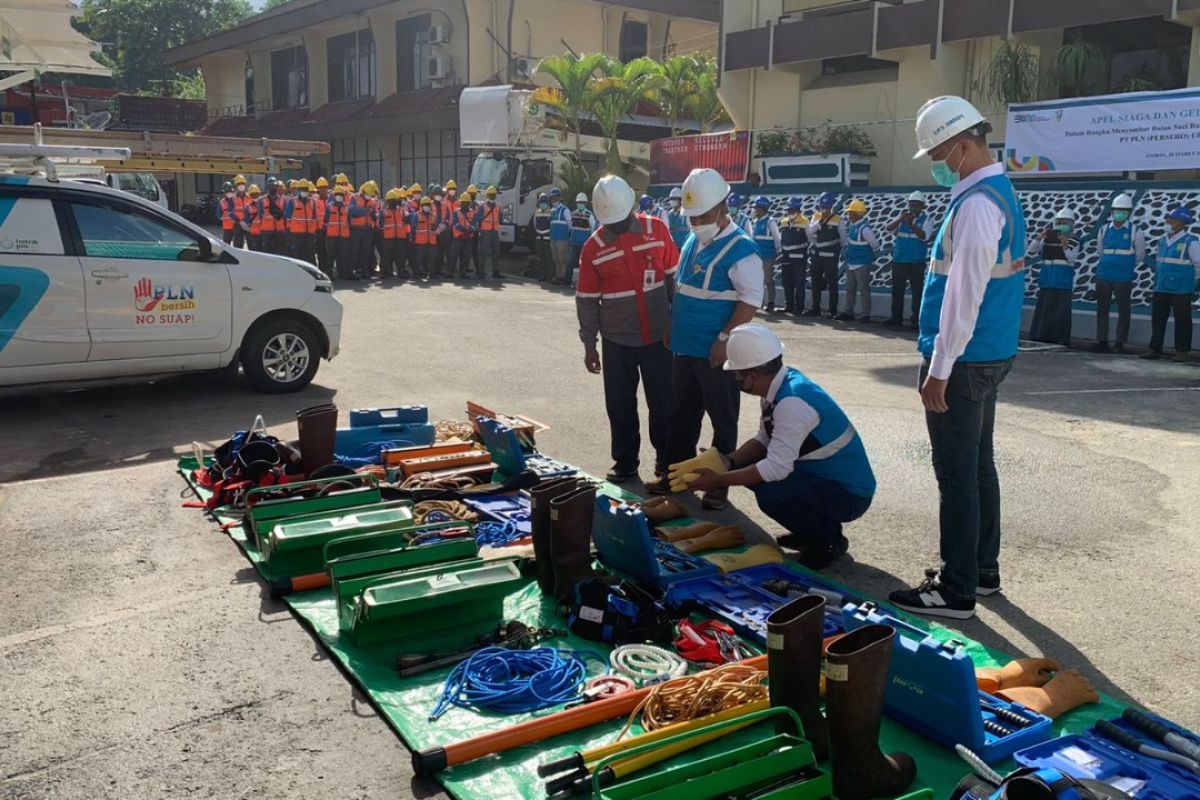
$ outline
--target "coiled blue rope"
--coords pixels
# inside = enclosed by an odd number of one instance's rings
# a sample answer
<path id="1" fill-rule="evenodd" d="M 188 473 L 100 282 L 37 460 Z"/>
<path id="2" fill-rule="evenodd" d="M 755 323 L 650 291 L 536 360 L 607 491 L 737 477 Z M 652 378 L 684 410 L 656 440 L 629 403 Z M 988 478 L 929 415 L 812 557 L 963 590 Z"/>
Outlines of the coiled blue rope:
<path id="1" fill-rule="evenodd" d="M 572 651 L 541 647 L 525 650 L 511 650 L 501 647 L 488 647 L 480 650 L 454 668 L 446 680 L 437 703 L 429 717 L 430 722 L 436 720 L 452 706 L 495 711 L 504 714 L 522 714 L 581 699 L 586 677 L 585 657 Z"/>
<path id="2" fill-rule="evenodd" d="M 475 533 L 477 545 L 481 546 L 488 545 L 494 547 L 503 547 L 529 535 L 519 529 L 517 522 L 511 520 L 506 522 L 484 521 L 476 524 Z"/>

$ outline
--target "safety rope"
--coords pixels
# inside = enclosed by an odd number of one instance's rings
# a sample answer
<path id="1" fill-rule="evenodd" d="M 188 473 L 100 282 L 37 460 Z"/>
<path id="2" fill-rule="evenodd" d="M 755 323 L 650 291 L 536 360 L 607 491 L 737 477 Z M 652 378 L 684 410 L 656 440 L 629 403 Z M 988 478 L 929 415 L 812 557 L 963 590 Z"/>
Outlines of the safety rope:
<path id="1" fill-rule="evenodd" d="M 644 685 L 653 682 L 658 682 L 683 676 L 688 670 L 688 663 L 677 654 L 664 648 L 653 645 L 632 643 L 618 646 L 610 653 L 609 662 L 615 672 L 633 679 Z"/>
<path id="2" fill-rule="evenodd" d="M 464 489 L 478 484 L 474 479 L 468 476 L 437 476 L 430 472 L 421 472 L 408 477 L 397 487 L 404 490 L 419 489 Z"/>
<path id="3" fill-rule="evenodd" d="M 445 419 L 434 422 L 435 434 L 435 441 L 442 442 L 456 439 L 466 442 L 472 441 L 474 437 L 474 431 L 472 426 L 469 422 Z"/>
<path id="4" fill-rule="evenodd" d="M 625 736 L 639 716 L 642 730 L 652 731 L 670 724 L 705 716 L 767 698 L 768 692 L 766 685 L 767 671 L 737 663 L 725 665 L 698 675 L 682 677 L 656 685 L 632 713 L 617 738 Z"/>
<path id="5" fill-rule="evenodd" d="M 478 519 L 478 515 L 464 503 L 457 501 L 428 500 L 416 503 L 413 508 L 413 516 L 415 524 L 420 525 L 437 522 L 456 521 L 464 521 L 473 522 Z"/>
<path id="6" fill-rule="evenodd" d="M 542 647 L 526 650 L 511 650 L 501 647 L 489 647 L 480 650 L 454 668 L 446 680 L 437 703 L 429 716 L 430 721 L 436 720 L 452 706 L 493 711 L 505 714 L 522 714 L 581 699 L 587 675 L 584 656 L 573 651 Z"/>
<path id="7" fill-rule="evenodd" d="M 531 534 L 521 531 L 517 524 L 519 520 L 511 520 L 506 522 L 485 521 L 477 523 L 475 527 L 475 536 L 478 546 L 505 547 Z"/>

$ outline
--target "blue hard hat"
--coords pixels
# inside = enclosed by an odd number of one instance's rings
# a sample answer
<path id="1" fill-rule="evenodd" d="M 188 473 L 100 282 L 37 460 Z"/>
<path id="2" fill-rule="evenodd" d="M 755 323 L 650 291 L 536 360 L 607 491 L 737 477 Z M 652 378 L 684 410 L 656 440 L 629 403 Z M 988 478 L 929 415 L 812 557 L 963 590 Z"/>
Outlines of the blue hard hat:
<path id="1" fill-rule="evenodd" d="M 757 196 L 754 201 L 754 208 L 769 209 L 771 205 L 771 201 L 767 197 L 763 196 Z"/>
<path id="2" fill-rule="evenodd" d="M 643 211 L 650 209 L 653 204 L 653 198 L 647 194 L 643 194 L 640 198 L 639 203 L 639 209 Z"/>
<path id="3" fill-rule="evenodd" d="M 819 208 L 824 209 L 832 208 L 836 202 L 836 196 L 830 192 L 824 192 L 818 197 L 817 204 Z"/>
<path id="4" fill-rule="evenodd" d="M 561 190 L 557 187 L 553 187 L 549 192 L 549 197 L 558 197 L 562 194 Z"/>
<path id="5" fill-rule="evenodd" d="M 793 197 L 788 200 L 787 209 L 790 210 L 800 210 L 802 206 L 802 200 L 798 197 Z"/>
<path id="6" fill-rule="evenodd" d="M 735 208 L 740 207 L 744 201 L 741 195 L 732 192 L 727 199 L 727 206 Z"/>
<path id="7" fill-rule="evenodd" d="M 1189 226 L 1195 224 L 1195 216 L 1192 210 L 1183 206 L 1179 206 L 1174 209 L 1167 215 L 1167 219 L 1172 219 Z"/>

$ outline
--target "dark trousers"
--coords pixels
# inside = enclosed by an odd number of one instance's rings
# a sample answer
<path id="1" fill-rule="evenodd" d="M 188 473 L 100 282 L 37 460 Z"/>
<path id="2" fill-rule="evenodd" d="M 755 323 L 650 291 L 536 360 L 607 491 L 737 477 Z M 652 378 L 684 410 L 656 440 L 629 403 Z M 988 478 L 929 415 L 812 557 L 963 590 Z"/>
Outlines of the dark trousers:
<path id="1" fill-rule="evenodd" d="M 555 272 L 553 258 L 550 248 L 550 244 L 548 239 L 539 238 L 535 240 L 535 249 L 539 265 L 539 278 L 542 280 L 549 280 L 555 277 Z"/>
<path id="2" fill-rule="evenodd" d="M 958 362 L 954 364 L 946 389 L 947 412 L 941 413 L 926 411 L 926 422 L 932 448 L 932 462 L 939 489 L 939 510 L 941 581 L 953 593 L 973 599 L 980 574 L 998 574 L 1001 531 L 1000 486 L 994 460 L 993 435 L 998 387 L 1011 369 L 1013 358 L 998 362 L 976 363 Z M 929 362 L 925 361 L 919 371 L 919 387 L 928 375 Z"/>
<path id="3" fill-rule="evenodd" d="M 577 279 L 577 271 L 579 267 L 582 245 L 569 244 L 568 257 L 566 268 L 565 283 L 572 286 Z"/>
<path id="4" fill-rule="evenodd" d="M 1098 342 L 1107 344 L 1108 340 L 1110 308 L 1114 297 L 1117 305 L 1118 316 L 1115 343 L 1123 345 L 1127 340 L 1130 327 L 1132 282 L 1118 282 L 1097 278 L 1095 282 L 1095 292 L 1097 307 L 1096 329 Z"/>
<path id="5" fill-rule="evenodd" d="M 351 273 L 360 277 L 365 277 L 371 269 L 373 240 L 373 229 L 367 226 L 351 227 L 349 240 L 351 245 L 351 251 L 349 269 Z"/>
<path id="6" fill-rule="evenodd" d="M 675 355 L 672 364 L 672 399 L 670 421 L 669 464 L 695 457 L 703 419 L 706 412 L 713 427 L 712 446 L 724 454 L 732 452 L 738 445 L 738 420 L 741 398 L 733 373 L 720 367 L 712 368 L 706 358 Z"/>
<path id="7" fill-rule="evenodd" d="M 246 244 L 248 249 L 252 251 L 260 251 L 262 247 L 261 238 L 261 234 L 246 233 Z"/>
<path id="8" fill-rule="evenodd" d="M 466 277 L 473 254 L 473 238 L 456 238 L 452 241 L 450 253 L 450 264 L 452 270 L 457 270 L 458 277 Z M 476 277 L 482 277 L 482 273 L 476 264 Z"/>
<path id="9" fill-rule="evenodd" d="M 785 254 L 780 259 L 785 311 L 801 312 L 805 307 L 805 287 L 807 275 L 807 265 L 804 256 L 790 257 Z"/>
<path id="10" fill-rule="evenodd" d="M 490 261 L 491 277 L 501 277 L 499 265 L 500 244 L 498 231 L 481 231 L 478 237 L 479 247 L 476 269 L 481 277 L 486 271 L 485 264 Z"/>
<path id="11" fill-rule="evenodd" d="M 872 498 L 859 496 L 849 491 L 840 483 L 794 471 L 786 478 L 779 481 L 761 483 L 751 487 L 762 512 L 810 546 L 834 546 L 843 538 L 842 525 L 859 518 L 870 508 Z"/>
<path id="12" fill-rule="evenodd" d="M 423 278 L 427 278 L 435 275 L 436 271 L 436 243 L 431 243 L 427 244 L 420 244 L 414 245 L 413 250 L 414 274 Z"/>
<path id="13" fill-rule="evenodd" d="M 1071 304 L 1073 294 L 1071 290 L 1040 288 L 1030 326 L 1029 338 L 1034 341 L 1059 344 L 1070 347 L 1072 320 Z"/>
<path id="14" fill-rule="evenodd" d="M 261 233 L 261 247 L 264 252 L 281 255 L 286 254 L 286 241 L 284 232 L 269 231 Z"/>
<path id="15" fill-rule="evenodd" d="M 315 234 L 289 234 L 289 255 L 294 258 L 311 263 L 313 262 L 314 258 Z"/>
<path id="16" fill-rule="evenodd" d="M 1188 353 L 1191 348 L 1193 329 L 1192 312 L 1191 307 L 1193 294 L 1173 294 L 1155 291 L 1152 297 L 1152 334 L 1149 347 L 1153 351 L 1161 353 L 1168 319 L 1173 313 L 1175 326 L 1174 333 L 1176 353 Z"/>
<path id="17" fill-rule="evenodd" d="M 903 315 L 904 297 L 907 285 L 911 291 L 911 320 L 914 326 L 918 325 L 925 273 L 925 265 L 921 263 L 904 263 L 892 262 L 892 299 L 891 312 L 889 322 L 903 322 Z"/>
<path id="18" fill-rule="evenodd" d="M 448 229 L 438 236 L 437 253 L 437 257 L 438 263 L 446 267 L 446 274 L 452 277 L 455 270 L 454 264 L 450 260 L 450 254 L 452 242 L 452 231 Z"/>
<path id="19" fill-rule="evenodd" d="M 819 311 L 821 307 L 821 293 L 827 290 L 829 294 L 828 312 L 836 314 L 838 309 L 838 263 L 836 259 L 814 257 L 811 266 L 811 272 L 813 288 L 813 309 Z"/>
<path id="20" fill-rule="evenodd" d="M 399 249 L 399 243 L 404 240 L 394 238 L 390 239 L 385 238 L 380 240 L 380 271 L 382 276 L 387 277 L 392 277 L 400 275 L 400 267 L 398 259 Z"/>
<path id="21" fill-rule="evenodd" d="M 329 256 L 327 251 L 326 238 L 326 234 L 324 230 L 319 230 L 315 235 L 314 244 L 314 256 L 316 259 L 316 264 L 324 273 L 329 274 L 331 269 Z"/>
<path id="22" fill-rule="evenodd" d="M 353 276 L 351 239 L 347 237 L 334 237 L 327 240 L 327 248 L 330 259 L 330 277 L 335 277 L 346 279 Z"/>
<path id="23" fill-rule="evenodd" d="M 640 347 L 621 345 L 605 339 L 602 343 L 602 371 L 607 415 L 610 423 L 611 453 L 614 463 L 620 470 L 634 471 L 638 467 L 641 442 L 638 403 L 639 378 L 644 387 L 649 418 L 649 436 L 656 455 L 655 473 L 663 472 L 668 464 L 668 446 L 671 399 L 671 352 L 660 342 Z"/>
<path id="24" fill-rule="evenodd" d="M 234 232 L 236 228 L 232 229 L 223 229 L 222 234 L 222 241 L 226 244 L 232 245 L 234 241 Z"/>

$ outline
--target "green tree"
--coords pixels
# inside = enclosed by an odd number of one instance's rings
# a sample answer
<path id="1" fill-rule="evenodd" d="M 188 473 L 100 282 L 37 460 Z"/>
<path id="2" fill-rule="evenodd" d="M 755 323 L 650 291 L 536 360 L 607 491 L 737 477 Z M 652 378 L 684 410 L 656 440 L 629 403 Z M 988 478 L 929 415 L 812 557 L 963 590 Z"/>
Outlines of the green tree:
<path id="1" fill-rule="evenodd" d="M 698 59 L 689 54 L 673 56 L 662 63 L 660 73 L 664 79 L 654 98 L 665 116 L 673 136 L 679 132 L 677 122 L 687 117 L 694 100 L 693 95 L 698 91 L 697 77 L 702 68 Z"/>
<path id="2" fill-rule="evenodd" d="M 687 106 L 688 112 L 698 123 L 701 133 L 710 132 L 713 126 L 730 121 L 729 117 L 718 95 L 717 60 L 710 54 L 705 54 L 696 58 L 697 70 L 695 81 L 695 89 Z"/>
<path id="3" fill-rule="evenodd" d="M 287 3 L 292 1 L 290 0 L 267 0 L 263 5 L 263 11 L 268 10 Z"/>
<path id="4" fill-rule="evenodd" d="M 604 75 L 589 84 L 589 109 L 607 142 L 607 168 L 612 174 L 623 175 L 623 170 L 618 147 L 618 128 L 621 121 L 632 112 L 641 101 L 650 99 L 663 85 L 665 80 L 658 62 L 645 57 L 632 60 L 624 64 L 606 57 L 602 67 Z"/>
<path id="5" fill-rule="evenodd" d="M 118 88 L 129 91 L 158 90 L 164 93 L 175 93 L 182 78 L 184 87 L 195 77 L 196 69 L 180 69 L 166 63 L 163 57 L 164 52 L 189 41 L 205 37 L 234 26 L 251 12 L 248 0 L 82 0 L 83 15 L 73 22 L 81 32 L 94 40 L 104 43 L 106 60 L 111 65 Z"/>
<path id="6" fill-rule="evenodd" d="M 543 87 L 536 92 L 533 99 L 544 104 L 556 112 L 564 122 L 567 128 L 574 133 L 576 162 L 582 165 L 581 127 L 589 102 L 589 85 L 595 73 L 608 58 L 603 54 L 586 54 L 581 57 L 570 53 L 560 56 L 552 56 L 542 59 L 537 66 L 535 74 L 549 76 L 557 83 L 558 87 Z"/>

